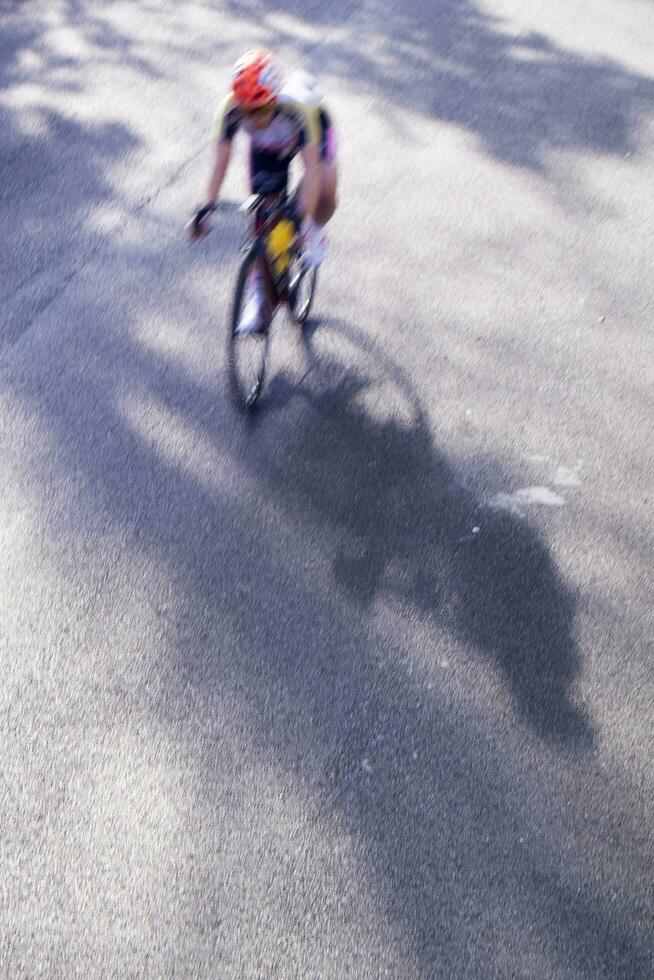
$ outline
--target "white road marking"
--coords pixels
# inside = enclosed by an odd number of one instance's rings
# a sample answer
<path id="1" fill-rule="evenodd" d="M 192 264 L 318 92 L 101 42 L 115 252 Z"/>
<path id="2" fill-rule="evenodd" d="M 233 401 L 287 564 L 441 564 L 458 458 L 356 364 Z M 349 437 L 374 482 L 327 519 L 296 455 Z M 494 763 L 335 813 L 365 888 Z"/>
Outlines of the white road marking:
<path id="1" fill-rule="evenodd" d="M 560 466 L 557 469 L 552 482 L 555 486 L 564 487 L 573 487 L 581 485 L 581 480 L 579 474 L 579 466 L 572 468 Z"/>
<path id="2" fill-rule="evenodd" d="M 497 493 L 490 502 L 490 506 L 496 509 L 505 510 L 519 516 L 523 515 L 523 507 L 536 505 L 541 506 L 561 506 L 565 505 L 565 499 L 545 486 L 533 486 L 522 488 L 512 493 Z"/>

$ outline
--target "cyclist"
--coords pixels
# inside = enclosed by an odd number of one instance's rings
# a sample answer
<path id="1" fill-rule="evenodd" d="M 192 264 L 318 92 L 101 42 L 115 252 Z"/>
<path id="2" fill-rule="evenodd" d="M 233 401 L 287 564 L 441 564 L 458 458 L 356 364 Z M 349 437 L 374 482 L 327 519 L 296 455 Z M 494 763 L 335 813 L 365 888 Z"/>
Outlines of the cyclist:
<path id="1" fill-rule="evenodd" d="M 315 81 L 307 72 L 296 72 L 284 84 L 269 50 L 257 49 L 246 53 L 236 63 L 232 71 L 231 91 L 216 113 L 213 132 L 216 143 L 215 159 L 208 186 L 206 203 L 198 210 L 190 224 L 190 237 L 193 242 L 207 234 L 209 216 L 214 210 L 230 159 L 233 138 L 241 126 L 250 138 L 250 180 L 252 193 L 280 194 L 286 191 L 290 161 L 299 152 L 305 169 L 298 193 L 297 202 L 301 220 L 303 262 L 308 267 L 319 266 L 324 256 L 326 243 L 323 229 L 336 209 L 337 168 L 334 131 L 331 119 Z M 254 273 L 248 284 L 248 295 L 239 329 L 245 332 L 261 329 L 264 304 L 264 292 L 260 274 Z"/>

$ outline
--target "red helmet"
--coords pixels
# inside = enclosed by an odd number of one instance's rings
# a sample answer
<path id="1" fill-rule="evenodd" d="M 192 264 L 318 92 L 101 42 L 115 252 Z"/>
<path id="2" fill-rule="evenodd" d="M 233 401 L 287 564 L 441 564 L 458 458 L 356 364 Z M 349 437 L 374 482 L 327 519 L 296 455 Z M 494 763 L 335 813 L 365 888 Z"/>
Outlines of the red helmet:
<path id="1" fill-rule="evenodd" d="M 246 52 L 236 63 L 232 71 L 232 79 L 231 86 L 234 97 L 237 103 L 247 109 L 256 109 L 274 101 L 280 88 L 280 77 L 270 52 L 265 49 L 257 49 Z"/>

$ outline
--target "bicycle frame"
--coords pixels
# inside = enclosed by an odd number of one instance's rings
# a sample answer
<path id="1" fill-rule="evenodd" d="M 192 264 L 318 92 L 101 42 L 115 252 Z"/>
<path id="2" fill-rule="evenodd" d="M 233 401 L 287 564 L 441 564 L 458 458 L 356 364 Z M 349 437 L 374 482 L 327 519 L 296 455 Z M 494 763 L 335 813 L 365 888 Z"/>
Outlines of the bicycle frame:
<path id="1" fill-rule="evenodd" d="M 266 238 L 277 223 L 284 218 L 290 219 L 297 228 L 297 221 L 293 202 L 285 195 L 251 195 L 241 207 L 241 211 L 254 216 L 253 228 L 243 250 L 244 254 L 249 258 L 256 255 L 261 264 L 264 280 L 265 294 L 269 304 L 271 317 L 278 304 L 285 302 L 290 303 L 288 269 L 282 277 L 274 277 L 266 247 Z M 292 254 L 296 251 L 296 235 L 291 245 Z"/>
<path id="2" fill-rule="evenodd" d="M 254 195 L 241 207 L 241 211 L 254 217 L 247 237 L 241 249 L 241 259 L 232 306 L 230 325 L 228 363 L 231 386 L 239 408 L 249 412 L 259 399 L 264 382 L 271 323 L 277 306 L 284 302 L 288 305 L 290 318 L 298 327 L 303 327 L 307 320 L 315 292 L 317 268 L 307 271 L 303 266 L 299 245 L 300 239 L 294 204 L 285 194 L 270 196 Z M 241 313 L 253 270 L 260 269 L 263 277 L 264 309 L 257 309 L 257 322 L 249 329 L 241 329 Z M 308 291 L 303 288 L 303 284 L 308 284 Z"/>

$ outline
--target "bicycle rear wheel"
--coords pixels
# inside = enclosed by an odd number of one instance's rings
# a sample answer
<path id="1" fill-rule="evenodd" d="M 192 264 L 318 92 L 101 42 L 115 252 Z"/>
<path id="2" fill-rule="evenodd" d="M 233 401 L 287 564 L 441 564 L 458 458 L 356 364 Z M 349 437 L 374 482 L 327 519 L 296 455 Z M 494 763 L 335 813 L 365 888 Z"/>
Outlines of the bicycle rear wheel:
<path id="1" fill-rule="evenodd" d="M 259 256 L 255 250 L 246 255 L 240 267 L 236 284 L 231 314 L 228 356 L 229 378 L 232 395 L 239 409 L 245 412 L 251 411 L 257 403 L 263 389 L 265 377 L 269 343 L 269 334 L 268 323 L 261 332 L 239 332 L 239 327 L 246 300 L 246 289 L 250 274 L 254 272 Z"/>
<path id="2" fill-rule="evenodd" d="M 300 259 L 298 258 L 292 273 L 289 289 L 289 301 L 294 320 L 300 326 L 305 324 L 309 316 L 315 293 L 317 282 L 318 271 L 316 267 L 308 269 L 302 268 Z"/>

